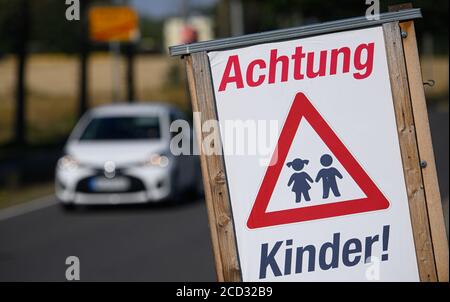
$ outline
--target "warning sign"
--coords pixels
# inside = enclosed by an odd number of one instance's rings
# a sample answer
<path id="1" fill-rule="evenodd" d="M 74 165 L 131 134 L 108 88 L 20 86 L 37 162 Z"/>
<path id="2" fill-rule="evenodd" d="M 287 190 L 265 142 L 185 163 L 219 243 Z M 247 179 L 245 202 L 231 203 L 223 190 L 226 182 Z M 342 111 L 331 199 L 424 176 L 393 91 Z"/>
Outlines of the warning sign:
<path id="1" fill-rule="evenodd" d="M 281 42 L 269 43 L 222 51 L 208 52 L 223 148 L 225 165 L 239 259 L 243 281 L 418 281 L 419 277 L 394 108 L 383 30 L 381 26 Z M 241 154 L 226 152 L 243 141 L 228 140 L 227 121 L 255 122 L 255 124 L 276 125 L 276 140 L 268 145 L 269 154 L 251 153 Z M 247 141 L 261 139 L 258 130 L 255 135 L 247 135 Z M 264 156 L 269 160 L 262 165 Z"/>
<path id="2" fill-rule="evenodd" d="M 378 210 L 387 208 L 389 204 L 387 200 L 360 165 L 313 106 L 303 93 L 297 93 L 284 125 L 278 142 L 274 152 L 273 164 L 268 167 L 254 204 L 253 209 L 247 223 L 249 228 L 253 228 L 311 220 Z M 298 129 L 302 120 L 309 123 L 331 152 L 331 154 L 324 153 L 320 158 L 320 169 L 314 177 L 305 172 L 310 160 L 297 158 L 285 165 L 286 159 Z M 341 197 L 338 183 L 343 177 L 342 173 L 333 166 L 333 158 L 337 159 L 363 192 L 365 196 L 361 198 L 319 204 L 311 200 L 310 191 L 313 186 L 320 182 L 322 183 L 322 199 L 326 200 Z M 295 194 L 295 203 L 304 203 L 312 206 L 268 212 L 266 210 L 282 170 L 292 168 L 292 172 L 287 185 L 292 186 L 292 190 Z"/>

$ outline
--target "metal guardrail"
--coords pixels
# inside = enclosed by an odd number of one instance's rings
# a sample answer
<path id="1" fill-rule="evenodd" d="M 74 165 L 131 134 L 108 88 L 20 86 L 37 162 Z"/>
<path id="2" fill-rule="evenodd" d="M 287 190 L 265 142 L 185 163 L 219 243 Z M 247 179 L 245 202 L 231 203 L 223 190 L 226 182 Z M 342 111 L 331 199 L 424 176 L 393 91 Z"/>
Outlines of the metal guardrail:
<path id="1" fill-rule="evenodd" d="M 369 20 L 364 16 L 351 18 L 311 25 L 279 30 L 258 33 L 240 36 L 181 45 L 173 46 L 169 47 L 169 51 L 171 56 L 187 55 L 196 52 L 221 50 L 233 48 L 249 46 L 257 44 L 280 41 L 296 38 L 321 34 L 337 32 L 347 30 L 376 26 L 385 23 L 410 20 L 423 17 L 419 7 L 414 9 L 403 10 L 396 12 L 389 12 L 380 14 L 378 20 Z"/>

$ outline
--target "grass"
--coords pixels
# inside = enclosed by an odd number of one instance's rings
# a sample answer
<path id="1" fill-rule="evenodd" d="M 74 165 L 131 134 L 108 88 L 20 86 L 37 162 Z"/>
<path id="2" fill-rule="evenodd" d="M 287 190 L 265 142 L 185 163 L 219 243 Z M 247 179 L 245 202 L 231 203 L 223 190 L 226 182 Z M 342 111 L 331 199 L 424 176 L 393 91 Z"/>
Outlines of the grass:
<path id="1" fill-rule="evenodd" d="M 50 55 L 41 54 L 29 56 L 27 66 L 27 102 L 26 107 L 27 133 L 27 142 L 31 145 L 43 145 L 62 140 L 67 136 L 77 120 L 78 80 L 78 58 L 72 55 L 54 54 Z M 168 102 L 174 104 L 187 111 L 188 104 L 185 73 L 181 60 L 170 58 L 164 55 L 140 55 L 135 58 L 135 87 L 136 99 L 147 101 L 155 100 Z M 0 148 L 13 139 L 14 106 L 14 94 L 16 59 L 12 56 L 0 59 Z M 88 75 L 88 93 L 91 107 L 111 102 L 111 85 L 112 59 L 105 53 L 95 53 L 89 58 Z M 448 56 L 444 57 L 422 57 L 422 65 L 424 80 L 435 79 L 437 84 L 433 87 L 424 87 L 431 104 L 433 100 L 444 99 L 448 100 Z M 121 77 L 121 94 L 125 93 L 125 62 L 122 58 L 119 65 L 119 70 Z M 0 160 L 5 151 L 0 149 Z"/>
<path id="2" fill-rule="evenodd" d="M 28 100 L 26 116 L 27 124 L 27 143 L 31 145 L 46 145 L 64 139 L 70 132 L 77 121 L 77 100 L 72 97 L 59 97 L 30 94 Z M 149 90 L 145 92 L 145 100 L 163 100 L 176 105 L 182 109 L 187 110 L 186 101 L 186 95 L 183 87 L 164 87 L 157 90 Z M 14 109 L 11 101 L 0 102 L 0 146 L 8 143 L 13 137 L 13 123 Z M 91 101 L 90 106 L 92 107 L 108 103 L 107 101 L 102 101 L 102 97 Z"/>
<path id="3" fill-rule="evenodd" d="M 27 68 L 27 93 L 26 112 L 27 130 L 27 143 L 31 145 L 45 145 L 63 139 L 68 135 L 78 119 L 78 96 L 77 92 L 78 84 L 78 62 L 76 57 L 63 55 L 34 55 L 29 58 Z M 162 55 L 157 56 L 137 56 L 135 62 L 135 92 L 137 100 L 149 101 L 154 100 L 165 101 L 186 110 L 188 106 L 184 81 L 184 70 L 179 60 L 170 59 Z M 0 148 L 12 140 L 15 109 L 14 103 L 15 63 L 14 57 L 6 57 L 0 61 L 0 125 Z M 89 106 L 92 107 L 111 102 L 111 59 L 105 54 L 93 54 L 89 61 L 88 76 L 89 81 L 88 86 Z M 122 78 L 120 90 L 123 96 L 125 89 L 125 65 L 123 60 L 120 64 L 120 71 Z M 0 149 L 0 158 L 3 150 Z"/>
<path id="4" fill-rule="evenodd" d="M 18 188 L 0 188 L 0 209 L 2 209 L 30 201 L 48 195 L 53 194 L 54 190 L 53 182 L 49 182 L 45 183 L 41 183 L 27 186 Z"/>

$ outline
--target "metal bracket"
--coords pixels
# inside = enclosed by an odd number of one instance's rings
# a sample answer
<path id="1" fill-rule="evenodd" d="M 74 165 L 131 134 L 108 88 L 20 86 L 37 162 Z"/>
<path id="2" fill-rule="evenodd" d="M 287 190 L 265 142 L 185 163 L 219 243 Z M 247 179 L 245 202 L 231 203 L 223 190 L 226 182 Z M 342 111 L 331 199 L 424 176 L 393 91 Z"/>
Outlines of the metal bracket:
<path id="1" fill-rule="evenodd" d="M 265 32 L 214 40 L 174 46 L 169 47 L 169 51 L 171 56 L 187 55 L 193 53 L 205 51 L 212 51 L 243 47 L 264 43 L 283 41 L 303 37 L 336 32 L 364 28 L 376 26 L 391 22 L 412 20 L 423 17 L 419 8 L 411 9 L 394 12 L 389 12 L 381 14 L 379 19 L 369 20 L 364 16 L 322 23 L 292 28 Z"/>
<path id="2" fill-rule="evenodd" d="M 423 82 L 423 85 L 426 86 L 433 87 L 435 85 L 435 81 L 431 79 L 432 80 L 428 80 L 425 82 Z"/>

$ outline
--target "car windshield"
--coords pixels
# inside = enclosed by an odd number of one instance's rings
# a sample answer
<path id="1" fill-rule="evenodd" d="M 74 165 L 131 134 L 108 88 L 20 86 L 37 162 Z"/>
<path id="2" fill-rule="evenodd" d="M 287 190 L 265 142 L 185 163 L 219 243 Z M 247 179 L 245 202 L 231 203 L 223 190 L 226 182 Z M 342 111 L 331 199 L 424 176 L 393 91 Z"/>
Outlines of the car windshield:
<path id="1" fill-rule="evenodd" d="M 98 117 L 91 120 L 80 137 L 80 141 L 93 140 L 135 140 L 158 139 L 160 138 L 160 125 L 158 117 L 152 117 L 140 116 L 130 117 Z"/>

